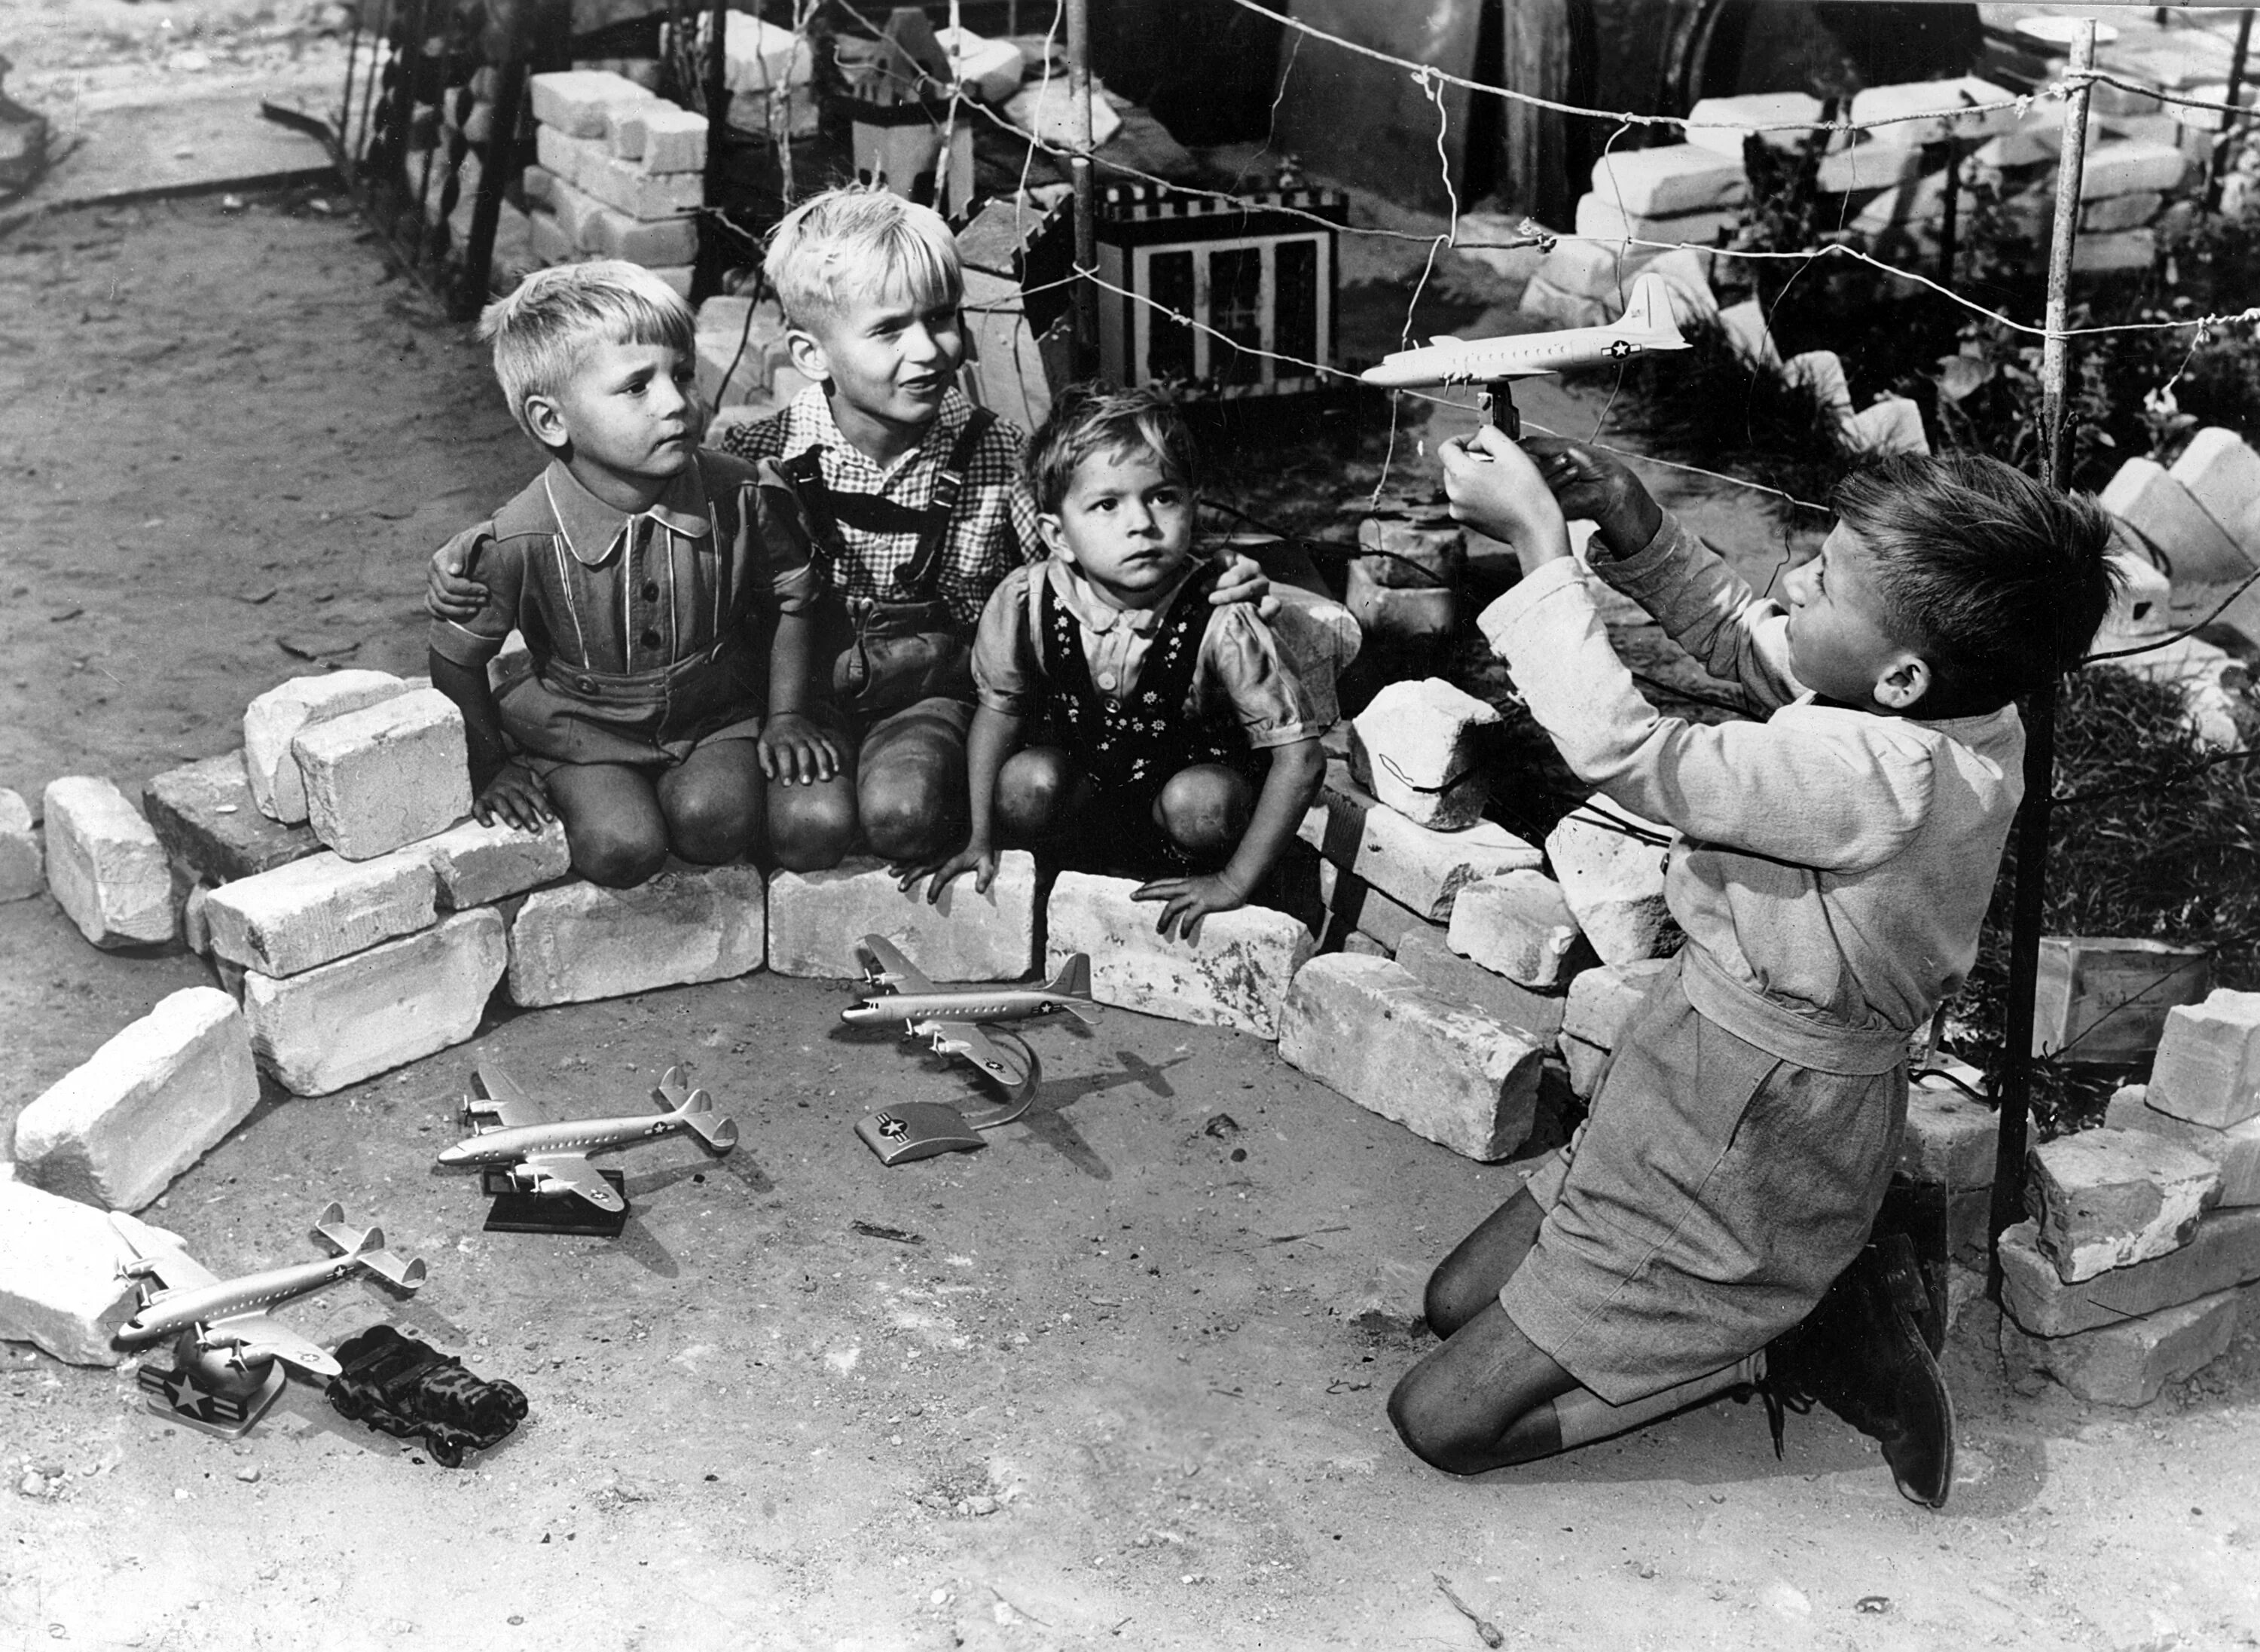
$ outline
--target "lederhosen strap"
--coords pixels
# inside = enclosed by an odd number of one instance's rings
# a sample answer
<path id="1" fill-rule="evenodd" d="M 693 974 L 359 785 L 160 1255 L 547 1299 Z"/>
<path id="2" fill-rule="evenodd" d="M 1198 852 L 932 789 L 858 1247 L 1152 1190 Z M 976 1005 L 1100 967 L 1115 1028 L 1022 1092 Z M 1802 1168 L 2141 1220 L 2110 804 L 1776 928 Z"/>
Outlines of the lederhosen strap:
<path id="1" fill-rule="evenodd" d="M 1093 683 L 1078 622 L 1068 605 L 1055 599 L 1049 580 L 1039 571 L 1039 615 L 1047 659 L 1047 714 L 1101 790 L 1138 793 L 1159 787 L 1178 770 L 1198 763 L 1232 761 L 1235 754 L 1208 732 L 1187 721 L 1184 712 L 1212 610 L 1207 601 L 1219 571 L 1211 565 L 1186 583 L 1157 627 L 1141 669 L 1135 690 L 1116 700 L 1100 696 Z"/>
<path id="2" fill-rule="evenodd" d="M 836 559 L 842 547 L 839 531 L 842 524 L 862 532 L 886 534 L 918 533 L 919 539 L 911 561 L 895 571 L 888 601 L 933 601 L 950 520 L 962 493 L 966 473 L 980 442 L 997 417 L 988 409 L 975 407 L 948 455 L 926 507 L 911 507 L 877 495 L 852 492 L 834 494 L 824 479 L 820 465 L 825 448 L 817 444 L 778 463 L 798 493 L 811 529 L 824 548 Z"/>

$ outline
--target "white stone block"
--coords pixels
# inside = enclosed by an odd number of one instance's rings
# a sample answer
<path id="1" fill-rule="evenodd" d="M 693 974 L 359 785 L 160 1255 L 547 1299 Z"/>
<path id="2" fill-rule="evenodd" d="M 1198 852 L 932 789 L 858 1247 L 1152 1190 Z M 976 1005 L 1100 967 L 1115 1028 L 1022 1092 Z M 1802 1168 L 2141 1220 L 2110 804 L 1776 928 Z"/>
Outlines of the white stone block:
<path id="1" fill-rule="evenodd" d="M 601 204 L 640 221 L 670 218 L 698 209 L 704 203 L 704 175 L 699 172 L 648 174 L 599 146 L 583 150 L 573 185 Z"/>
<path id="2" fill-rule="evenodd" d="M 1357 537 L 1361 555 L 1375 583 L 1420 590 L 1455 583 L 1463 576 L 1466 565 L 1465 534 L 1448 516 L 1387 512 L 1366 516 L 1358 524 Z"/>
<path id="3" fill-rule="evenodd" d="M 1494 1162 L 1510 1155 L 1527 1137 L 1534 1115 L 1543 1051 L 1527 1033 L 1484 1016 L 1460 999 L 1436 992 L 1399 965 L 1383 958 L 1334 955 L 1312 960 L 1298 971 L 1281 1016 L 1280 1056 L 1362 1106 L 1474 1160 Z"/>
<path id="4" fill-rule="evenodd" d="M 450 917 L 431 929 L 282 979 L 247 972 L 242 977 L 242 1005 L 260 1064 L 295 1095 L 321 1096 L 466 1041 L 476 1032 L 488 1001 L 508 962 L 509 950 L 500 912 L 483 908 Z"/>
<path id="5" fill-rule="evenodd" d="M 1495 708 L 1441 677 L 1392 683 L 1381 689 L 1351 723 L 1348 761 L 1352 776 L 1380 802 L 1419 825 L 1440 831 L 1457 831 L 1479 819 L 1490 795 L 1489 781 L 1480 763 L 1482 732 L 1498 726 L 1501 719 Z"/>
<path id="6" fill-rule="evenodd" d="M 1768 326 L 1763 308 L 1755 297 L 1720 310 L 1717 321 L 1738 354 L 1746 363 L 1779 367 L 1781 359 Z"/>
<path id="7" fill-rule="evenodd" d="M 2214 1163 L 2221 1174 L 2217 1203 L 2223 1207 L 2260 1206 L 2260 1116 L 2222 1130 L 2191 1123 L 2148 1106 L 2146 1085 L 2124 1085 L 2111 1097 L 2104 1121 L 2108 1128 L 2160 1135 L 2201 1155 Z"/>
<path id="8" fill-rule="evenodd" d="M 1237 1027 L 1269 1040 L 1278 1037 L 1280 1009 L 1294 975 L 1313 951 L 1314 940 L 1301 921 L 1268 908 L 1250 906 L 1204 918 L 1197 944 L 1156 933 L 1159 906 L 1130 899 L 1137 882 L 1067 871 L 1055 879 L 1047 906 L 1045 973 L 1054 972 L 1076 951 L 1091 956 L 1093 996 L 1101 1002 L 1175 1020 Z"/>
<path id="9" fill-rule="evenodd" d="M 708 122 L 706 117 L 660 98 L 619 108 L 613 112 L 610 133 L 612 152 L 621 158 L 637 161 L 644 171 L 653 174 L 697 173 L 704 170 L 707 158 Z"/>
<path id="10" fill-rule="evenodd" d="M 1794 150 L 1810 135 L 1789 123 L 1818 123 L 1821 111 L 1820 99 L 1803 91 L 1777 91 L 1701 98 L 1692 104 L 1684 130 L 1686 142 L 1741 161 L 1746 136 L 1751 127 L 1781 126 L 1785 128 L 1757 133 L 1770 147 Z"/>
<path id="11" fill-rule="evenodd" d="M 1911 150 L 1950 138 L 1973 142 L 2014 130 L 2020 118 L 2013 91 L 1971 75 L 1942 80 L 1869 87 L 1854 94 L 1848 118 L 1856 123 L 1891 122 L 1868 131 L 1868 140 L 1879 146 Z M 1981 113 L 1967 112 L 1976 105 L 1990 105 Z"/>
<path id="12" fill-rule="evenodd" d="M 2188 583 L 2233 583 L 2250 575 L 2255 561 L 2177 477 L 2150 459 L 2128 459 L 2099 497 L 2099 503 L 2167 556 L 2178 587 Z"/>
<path id="13" fill-rule="evenodd" d="M 1816 173 L 1816 189 L 1823 195 L 1854 195 L 1899 186 L 1920 175 L 1921 152 L 1866 138 L 1861 141 L 1828 152 L 1823 156 Z"/>
<path id="14" fill-rule="evenodd" d="M 538 162 L 550 182 L 544 188 L 543 203 L 551 201 L 555 182 L 575 185 L 590 157 L 605 151 L 601 142 L 576 136 L 561 127 L 544 125 L 536 127 L 534 136 Z"/>
<path id="15" fill-rule="evenodd" d="M 2223 1130 L 2260 1114 L 2260 992 L 2216 989 L 2199 1005 L 2177 1005 L 2167 1013 L 2147 1093 L 2149 1107 L 2190 1122 Z"/>
<path id="16" fill-rule="evenodd" d="M 471 800 L 462 716 L 452 702 L 436 690 L 425 689 L 404 694 L 301 731 L 291 746 L 306 783 L 311 824 L 324 842 L 350 861 L 370 859 L 447 828 L 470 812 Z"/>
<path id="17" fill-rule="evenodd" d="M 2156 261 L 2157 238 L 2155 231 L 2145 227 L 2108 233 L 2083 235 L 2075 247 L 2071 269 L 2075 275 L 2112 274 L 2149 269 Z"/>
<path id="18" fill-rule="evenodd" d="M 1608 242 L 1628 240 L 1671 246 L 1713 247 L 1738 226 L 1741 216 L 1736 208 L 1720 208 L 1654 216 L 1630 213 L 1605 196 L 1590 193 L 1579 198 L 1574 211 L 1575 233 Z"/>
<path id="19" fill-rule="evenodd" d="M 126 1354 L 111 1341 L 116 1331 L 132 1314 L 136 1299 L 123 1269 L 136 1255 L 182 1247 L 178 1235 L 14 1180 L 0 1179 L 0 1341 L 32 1343 L 59 1360 L 86 1366 L 116 1366 Z M 122 1224 L 133 1237 L 131 1248 L 112 1224 Z"/>
<path id="20" fill-rule="evenodd" d="M 88 940 L 106 950 L 171 940 L 176 930 L 171 874 L 163 848 L 153 830 L 112 782 L 97 776 L 64 776 L 49 783 L 43 794 L 47 887 Z"/>
<path id="21" fill-rule="evenodd" d="M 1710 282 L 1711 254 L 1692 247 L 1679 247 L 1661 253 L 1645 265 L 1644 272 L 1663 281 L 1676 322 L 1684 328 L 1717 321 L 1721 309 Z"/>
<path id="22" fill-rule="evenodd" d="M 1520 313 L 1567 328 L 1604 325 L 1609 318 L 1607 308 L 1599 299 L 1558 287 L 1541 275 L 1534 275 L 1526 283 L 1517 303 Z"/>
<path id="23" fill-rule="evenodd" d="M 419 846 L 367 861 L 352 862 L 329 851 L 221 886 L 209 892 L 203 909 L 211 949 L 222 958 L 273 977 L 288 976 L 430 926 L 436 919 L 437 880 Z"/>
<path id="24" fill-rule="evenodd" d="M 212 987 L 194 987 L 174 992 L 100 1046 L 89 1058 L 27 1105 L 15 1121 L 14 1155 L 21 1179 L 51 1192 L 107 1209 L 136 1210 L 147 1205 L 254 1111 L 260 1096 L 247 1023 L 229 995 Z"/>
<path id="25" fill-rule="evenodd" d="M 662 216 L 647 220 L 633 217 L 560 180 L 550 185 L 548 206 L 577 251 L 597 256 L 620 259 L 654 268 L 685 263 L 695 258 L 697 240 L 696 218 L 687 215 Z"/>
<path id="26" fill-rule="evenodd" d="M 1443 933 L 1432 925 L 1420 924 L 1405 931 L 1390 955 L 1434 991 L 1462 1000 L 1484 1014 L 1527 1034 L 1542 1048 L 1552 1046 L 1561 1033 L 1567 993 L 1561 991 L 1541 992 L 1523 986 L 1453 951 Z"/>
<path id="27" fill-rule="evenodd" d="M 1657 249 L 1616 241 L 1585 240 L 1564 238 L 1547 254 L 1535 276 L 1554 290 L 1620 312 L 1632 277 L 1662 254 Z"/>
<path id="28" fill-rule="evenodd" d="M 1454 901 L 1447 939 L 1451 950 L 1520 985 L 1549 989 L 1562 983 L 1568 959 L 1580 934 L 1558 883 L 1536 870 L 1518 870 L 1474 881 L 1460 889 Z"/>
<path id="29" fill-rule="evenodd" d="M 1673 966 L 1669 959 L 1651 959 L 1620 964 L 1606 964 L 1580 972 L 1570 981 L 1563 1028 L 1563 1033 L 1603 1051 L 1613 1051 L 1626 1027 L 1653 990 L 1656 978 Z"/>
<path id="30" fill-rule="evenodd" d="M 2034 1145 L 2028 1152 L 2025 1203 L 2038 1225 L 2038 1243 L 2067 1284 L 2166 1254 L 2185 1244 L 2218 1185 L 2219 1171 L 2211 1161 L 2161 1136 L 2105 1128 L 2087 1130 Z"/>
<path id="31" fill-rule="evenodd" d="M 564 70 L 534 75 L 529 80 L 534 120 L 568 135 L 590 139 L 606 139 L 619 107 L 652 102 L 655 95 L 646 88 L 616 73 L 600 70 Z"/>
<path id="32" fill-rule="evenodd" d="M 1537 869 L 1543 858 L 1539 849 L 1487 819 L 1455 833 L 1432 832 L 1384 805 L 1350 777 L 1346 763 L 1329 762 L 1320 799 L 1305 816 L 1298 835 L 1339 868 L 1354 874 L 1428 920 L 1448 921 L 1457 890 L 1477 879 L 1520 869 Z"/>
<path id="33" fill-rule="evenodd" d="M 1823 409 L 1842 421 L 1849 421 L 1854 411 L 1848 377 L 1840 356 L 1831 350 L 1813 350 L 1790 356 L 1783 363 L 1784 376 L 1792 383 L 1808 386 Z"/>
<path id="34" fill-rule="evenodd" d="M 997 875 L 986 894 L 976 893 L 970 873 L 950 883 L 937 903 L 929 903 L 924 881 L 905 893 L 882 862 L 857 858 L 831 870 L 810 873 L 776 872 L 769 883 L 769 968 L 783 976 L 850 979 L 862 974 L 855 947 L 863 935 L 875 933 L 891 942 L 929 979 L 940 983 L 1009 981 L 1026 977 L 1036 966 L 1036 869 L 1032 855 L 1013 850 L 1000 855 Z"/>
<path id="35" fill-rule="evenodd" d="M 2095 1330 L 2055 1338 L 2028 1336 L 2005 1317 L 2000 1328 L 2000 1349 L 2013 1371 L 2021 1365 L 2045 1371 L 2082 1399 L 2132 1408 L 2151 1403 L 2167 1383 L 2191 1376 L 2226 1351 L 2235 1335 L 2240 1307 L 2240 1292 L 2232 1289 Z"/>
<path id="36" fill-rule="evenodd" d="M 2092 652 L 2109 652 L 2161 636 L 2173 627 L 2170 612 L 2173 598 L 2171 576 L 2129 541 L 2121 528 L 2107 557 L 2120 576 L 2111 610 L 2097 636 Z M 2123 669 L 2136 662 L 2122 660 L 2111 662 Z"/>
<path id="37" fill-rule="evenodd" d="M 290 750 L 292 740 L 305 727 L 364 708 L 407 691 L 409 686 L 397 676 L 377 670 L 353 669 L 292 678 L 254 698 L 247 707 L 244 718 L 244 767 L 256 806 L 268 818 L 293 825 L 309 819 L 303 783 Z"/>
<path id="38" fill-rule="evenodd" d="M 2260 457 L 2235 431 L 2221 427 L 2199 429 L 2169 472 L 2217 525 L 2251 557 L 2260 561 Z"/>
<path id="39" fill-rule="evenodd" d="M 1992 1186 L 1995 1179 L 1999 1115 L 1959 1088 L 1931 1075 L 1911 1080 L 1906 1127 L 1902 1139 L 1899 1170 L 1915 1182 L 1943 1185 L 1952 1191 Z"/>
<path id="40" fill-rule="evenodd" d="M 1573 1095 L 1580 1100 L 1590 1102 L 1597 1094 L 1611 1058 L 1612 1051 L 1564 1033 L 1558 1039 L 1558 1045 L 1567 1072 Z"/>
<path id="41" fill-rule="evenodd" d="M 2163 207 L 2164 197 L 2155 190 L 2112 197 L 2089 203 L 2081 209 L 2078 225 L 2082 233 L 2111 233 L 2127 231 L 2150 223 Z"/>
<path id="42" fill-rule="evenodd" d="M 46 886 L 43 855 L 27 801 L 18 792 L 0 787 L 0 903 L 13 902 L 44 891 Z"/>
<path id="43" fill-rule="evenodd" d="M 1906 397 L 1885 395 L 1851 417 L 1849 433 L 1853 447 L 1867 453 L 1928 454 L 1930 448 L 1918 404 Z"/>
<path id="44" fill-rule="evenodd" d="M 609 889 L 589 883 L 572 883 L 531 894 L 511 922 L 509 987 L 512 1001 L 526 1007 L 606 998 L 685 983 L 734 978 L 762 967 L 765 954 L 766 905 L 762 876 L 750 865 L 664 871 L 630 889 Z"/>
<path id="45" fill-rule="evenodd" d="M 537 209 L 528 213 L 528 239 L 529 256 L 537 267 L 576 261 L 581 257 L 570 234 L 554 213 L 544 209 Z"/>
<path id="46" fill-rule="evenodd" d="M 1359 557 L 1349 563 L 1345 583 L 1344 604 L 1366 637 L 1399 644 L 1437 644 L 1450 636 L 1456 624 L 1458 611 L 1457 591 L 1449 586 L 1422 589 L 1380 584 L 1367 565 L 1368 559 Z"/>
<path id="47" fill-rule="evenodd" d="M 2156 140 L 2127 139 L 2098 144 L 2085 152 L 2081 178 L 2081 200 L 2086 202 L 2140 193 L 2171 191 L 2179 187 L 2188 163 L 2186 156 L 2173 144 Z"/>
<path id="48" fill-rule="evenodd" d="M 461 911 L 493 903 L 565 876 L 570 868 L 570 852 L 561 822 L 553 818 L 537 832 L 526 832 L 498 820 L 486 826 L 470 819 L 417 844 L 404 853 L 421 854 L 437 880 L 439 905 L 445 909 Z"/>
<path id="49" fill-rule="evenodd" d="M 1590 191 L 1631 218 L 1655 218 L 1736 207 L 1749 201 L 1749 185 L 1740 150 L 1729 155 L 1707 147 L 1684 143 L 1654 147 L 1609 151 L 1593 163 Z"/>
<path id="50" fill-rule="evenodd" d="M 1604 963 L 1627 963 L 1663 955 L 1676 948 L 1679 932 L 1665 905 L 1664 883 L 1670 831 L 1596 798 L 1563 818 L 1546 840 L 1547 858 L 1581 929 Z"/>

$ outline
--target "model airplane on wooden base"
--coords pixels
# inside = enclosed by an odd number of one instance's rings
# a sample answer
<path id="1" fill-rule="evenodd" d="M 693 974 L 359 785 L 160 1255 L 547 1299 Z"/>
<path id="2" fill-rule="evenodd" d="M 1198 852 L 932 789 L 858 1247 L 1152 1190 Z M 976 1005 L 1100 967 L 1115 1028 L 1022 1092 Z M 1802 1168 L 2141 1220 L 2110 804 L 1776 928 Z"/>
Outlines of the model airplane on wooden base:
<path id="1" fill-rule="evenodd" d="M 616 1173 L 601 1171 L 588 1162 L 589 1153 L 684 1133 L 695 1135 L 717 1155 L 728 1152 L 739 1140 L 735 1123 L 719 1114 L 707 1091 L 686 1087 L 682 1069 L 670 1066 L 652 1095 L 666 1111 L 654 1114 L 548 1121 L 526 1093 L 500 1069 L 483 1063 L 475 1070 L 475 1091 L 463 1098 L 462 1117 L 475 1134 L 438 1154 L 439 1165 L 482 1168 L 493 1178 L 490 1191 L 529 1195 L 539 1200 L 573 1198 L 606 1216 L 625 1219 L 628 1207 Z M 560 1229 L 543 1222 L 534 1231 L 590 1231 L 576 1220 Z M 527 1230 L 525 1223 L 511 1222 L 513 1230 Z"/>
<path id="2" fill-rule="evenodd" d="M 340 1364 L 328 1351 L 271 1316 L 268 1307 L 365 1269 L 411 1293 L 425 1282 L 424 1261 L 404 1261 L 387 1249 L 381 1228 L 347 1226 L 341 1205 L 333 1202 L 319 1216 L 316 1230 L 340 1253 L 337 1256 L 222 1279 L 175 1248 L 139 1248 L 124 1223 L 111 1223 L 132 1255 L 120 1275 L 140 1282 L 140 1307 L 115 1334 L 120 1343 L 139 1343 L 176 1335 L 175 1369 L 144 1364 L 137 1378 L 157 1413 L 221 1437 L 234 1438 L 248 1428 L 282 1391 L 285 1364 L 321 1378 L 337 1376 Z"/>
<path id="3" fill-rule="evenodd" d="M 1491 418 L 1509 438 L 1520 439 L 1520 419 L 1511 398 L 1511 385 L 1515 378 L 1556 373 L 1569 368 L 1623 362 L 1640 354 L 1691 348 L 1677 326 L 1666 283 L 1654 274 L 1635 278 L 1624 313 L 1618 321 L 1606 325 L 1467 340 L 1441 335 L 1426 346 L 1394 353 L 1361 375 L 1362 383 L 1385 389 L 1429 388 L 1471 383 L 1484 387 Z"/>

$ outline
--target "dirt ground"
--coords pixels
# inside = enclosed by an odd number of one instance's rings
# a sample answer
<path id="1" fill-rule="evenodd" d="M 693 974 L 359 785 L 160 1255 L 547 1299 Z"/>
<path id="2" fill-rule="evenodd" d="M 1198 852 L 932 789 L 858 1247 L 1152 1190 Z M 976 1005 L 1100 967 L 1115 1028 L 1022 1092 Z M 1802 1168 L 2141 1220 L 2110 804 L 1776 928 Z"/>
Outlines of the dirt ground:
<path id="1" fill-rule="evenodd" d="M 838 1026 L 839 985 L 760 976 L 599 1005 L 496 1016 L 471 1044 L 319 1101 L 275 1098 L 147 1212 L 222 1273 L 313 1255 L 305 1230 L 332 1198 L 433 1269 L 412 1301 L 354 1282 L 286 1311 L 325 1342 L 388 1319 L 524 1387 L 533 1412 L 518 1435 L 457 1471 L 340 1418 L 304 1382 L 239 1446 L 173 1428 L 144 1411 L 131 1375 L 0 1349 L 0 1646 L 190 1647 L 1475 1648 L 1485 1643 L 1437 1586 L 1441 1577 L 1513 1648 L 2206 1648 L 2260 1643 L 2260 1348 L 2249 1333 L 2226 1361 L 2141 1413 L 2006 1385 L 1982 1304 L 1964 1312 L 1950 1350 L 1962 1466 L 1944 1513 L 1905 1505 L 1870 1444 L 1824 1414 L 1793 1420 L 1777 1463 L 1758 1407 L 1724 1402 L 1544 1465 L 1455 1483 L 1398 1447 L 1381 1402 L 1429 1340 L 1412 1322 L 1426 1268 L 1517 1184 L 1371 1117 L 1289 1069 L 1261 1041 L 1114 1012 L 1091 1033 L 1038 1032 L 1047 1076 L 1034 1112 L 980 1154 L 883 1169 L 849 1129 L 876 1099 L 953 1098 L 963 1081 L 912 1047 Z M 511 490 L 530 467 L 475 350 L 387 268 L 367 234 L 299 193 L 228 213 L 213 198 L 49 216 L 0 239 L 0 781 L 33 797 L 56 775 L 100 773 L 124 783 L 234 747 L 246 698 L 318 662 L 420 669 L 419 570 L 429 547 Z M 474 1059 L 494 1060 L 570 1112 L 633 1102 L 677 1060 L 740 1120 L 743 1145 L 719 1161 L 676 1140 L 620 1158 L 637 1213 L 618 1242 L 484 1234 L 476 1186 L 432 1168 Z M 42 897 L 0 908 L 0 1141 L 21 1105 L 165 993 L 207 978 L 194 958 L 97 954 Z"/>

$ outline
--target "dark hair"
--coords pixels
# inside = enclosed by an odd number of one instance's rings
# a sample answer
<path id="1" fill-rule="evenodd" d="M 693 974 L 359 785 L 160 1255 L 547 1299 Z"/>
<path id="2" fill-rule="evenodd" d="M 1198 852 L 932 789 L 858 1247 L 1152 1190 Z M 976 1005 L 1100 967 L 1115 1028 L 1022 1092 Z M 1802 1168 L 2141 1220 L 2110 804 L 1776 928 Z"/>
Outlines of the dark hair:
<path id="1" fill-rule="evenodd" d="M 1890 630 L 1931 666 L 1935 716 L 1995 710 L 2080 662 L 2107 611 L 2121 576 L 2106 558 L 2112 520 L 2090 496 L 2056 491 L 2002 461 L 1957 452 L 1941 455 L 1892 454 L 1865 461 L 1838 484 L 1831 502 L 1837 514 L 1867 547 Z"/>
<path id="2" fill-rule="evenodd" d="M 1165 476 L 1191 493 L 1198 490 L 1198 455 L 1191 433 L 1175 404 L 1162 392 L 1149 388 L 1122 391 L 1098 383 L 1069 385 L 1056 397 L 1046 418 L 1029 440 L 1023 462 L 1026 481 L 1041 512 L 1057 512 L 1080 464 L 1093 454 L 1151 451 Z"/>

